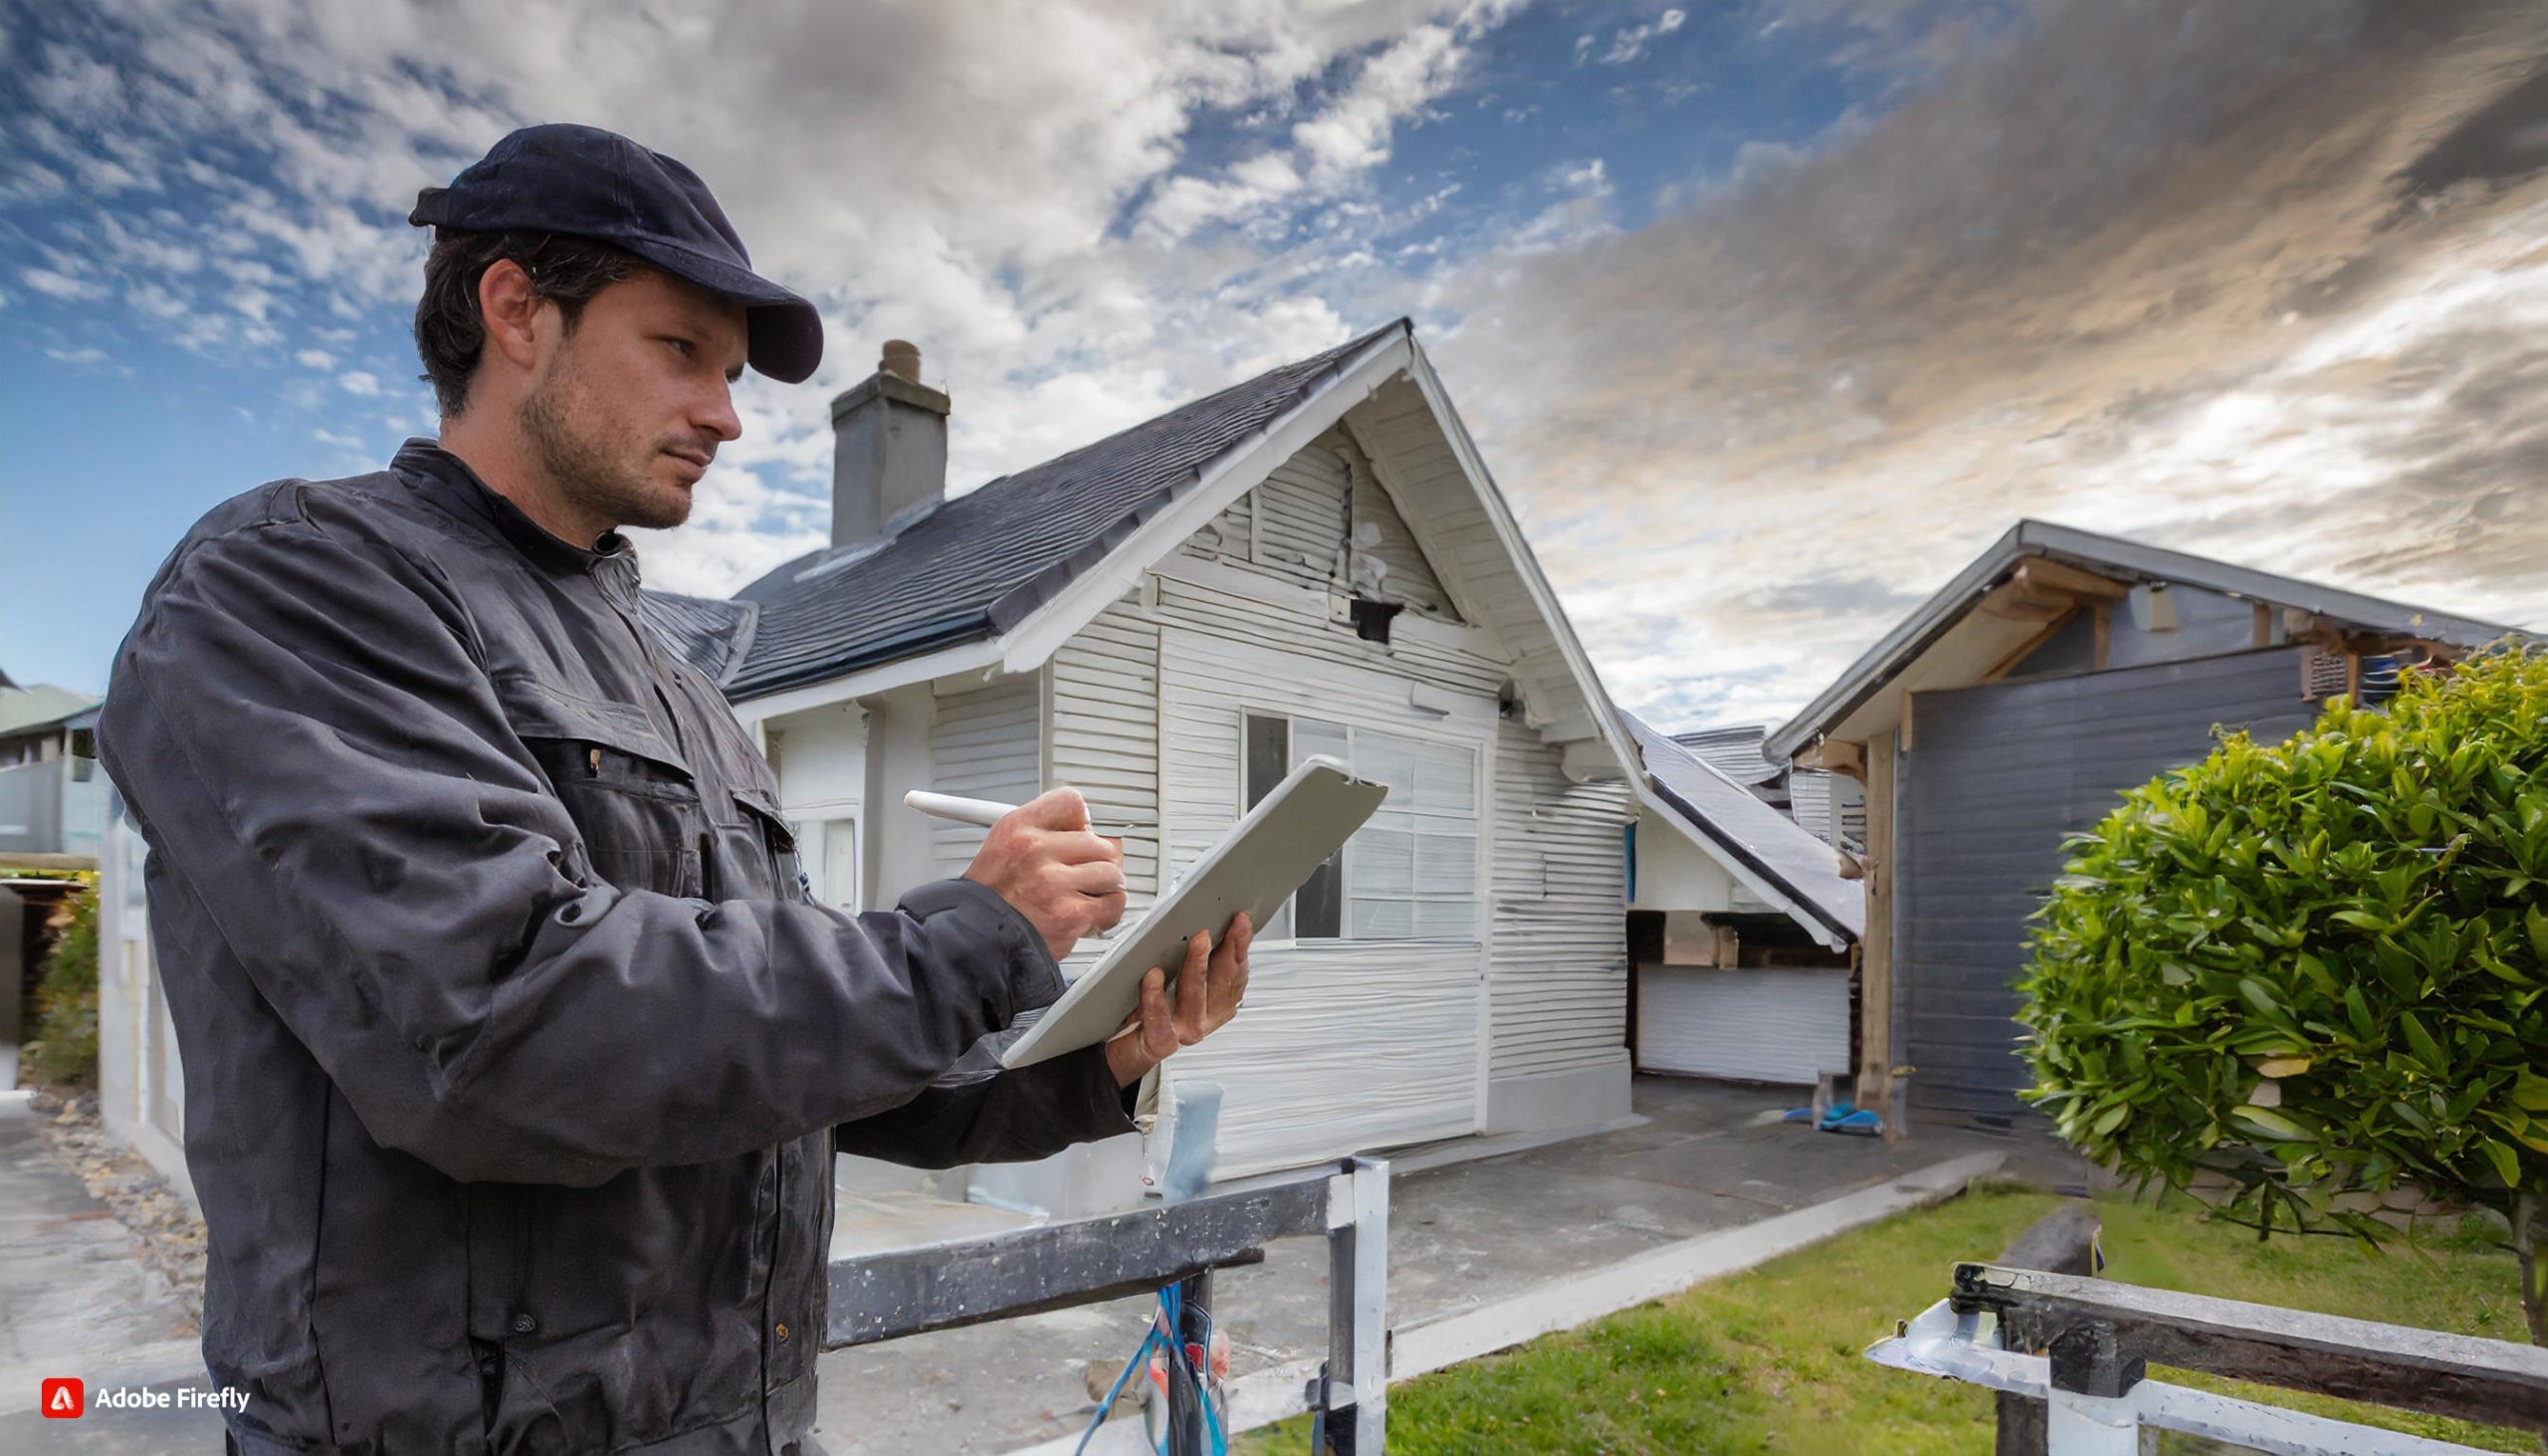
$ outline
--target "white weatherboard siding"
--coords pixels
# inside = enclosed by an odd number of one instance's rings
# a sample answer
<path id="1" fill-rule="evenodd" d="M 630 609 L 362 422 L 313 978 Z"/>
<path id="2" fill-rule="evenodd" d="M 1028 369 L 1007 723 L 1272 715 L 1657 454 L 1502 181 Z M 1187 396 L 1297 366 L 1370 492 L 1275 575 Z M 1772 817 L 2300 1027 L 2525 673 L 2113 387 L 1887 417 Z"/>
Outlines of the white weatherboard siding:
<path id="1" fill-rule="evenodd" d="M 1254 952 L 1246 1011 L 1226 1029 L 1171 1063 L 1175 1078 L 1216 1080 L 1224 1089 L 1215 1177 L 1237 1176 L 1367 1148 L 1469 1134 L 1479 1129 L 1481 945 L 1473 932 L 1462 939 L 1264 941 Z M 1174 622 L 1161 638 L 1165 766 L 1163 788 L 1169 876 L 1195 861 L 1242 813 L 1242 718 L 1248 711 L 1316 720 L 1484 754 L 1495 707 L 1491 696 L 1468 695 L 1447 715 L 1410 708 L 1403 678 L 1264 644 L 1276 631 L 1246 635 Z"/>
<path id="2" fill-rule="evenodd" d="M 1353 586 L 1361 593 L 1403 603 L 1440 615 L 1450 615 L 1449 600 L 1416 539 L 1360 450 L 1349 441 L 1340 441 L 1337 451 L 1351 469 L 1352 562 Z"/>
<path id="3" fill-rule="evenodd" d="M 1498 1078 L 1590 1070 L 1617 1060 L 1624 1040 L 1626 973 L 1624 938 L 1624 827 L 1635 815 L 1624 784 L 1574 784 L 1560 770 L 1559 751 L 1516 723 L 1504 721 L 1495 756 L 1491 969 L 1492 1075 Z"/>
<path id="4" fill-rule="evenodd" d="M 1346 464 L 1333 450 L 1313 444 L 1277 467 L 1248 495 L 1253 515 L 1253 534 L 1246 560 L 1305 584 L 1323 585 L 1334 578 L 1349 533 L 1348 514 L 1351 484 Z"/>
<path id="5" fill-rule="evenodd" d="M 944 793 L 1015 804 L 1040 792 L 1040 685 L 1037 676 L 1017 676 L 986 686 L 956 691 L 940 685 L 929 729 L 930 786 Z M 930 820 L 932 854 L 941 875 L 953 878 L 963 874 L 987 832 L 981 827 Z"/>
<path id="6" fill-rule="evenodd" d="M 1123 831 L 1128 892 L 1127 922 L 1147 912 L 1159 889 L 1160 764 L 1159 714 L 1159 627 L 1153 615 L 1128 601 L 1111 607 L 1057 650 L 1050 668 L 1051 708 L 1044 782 L 1080 788 L 1101 831 Z M 1065 975 L 1074 979 L 1104 952 L 1105 941 L 1090 943 L 1065 962 Z"/>
<path id="7" fill-rule="evenodd" d="M 1638 1058 L 1640 1069 L 1771 1083 L 1811 1084 L 1820 1073 L 1849 1070 L 1849 972 L 1845 967 L 1730 969 L 1644 965 L 1638 971 Z"/>

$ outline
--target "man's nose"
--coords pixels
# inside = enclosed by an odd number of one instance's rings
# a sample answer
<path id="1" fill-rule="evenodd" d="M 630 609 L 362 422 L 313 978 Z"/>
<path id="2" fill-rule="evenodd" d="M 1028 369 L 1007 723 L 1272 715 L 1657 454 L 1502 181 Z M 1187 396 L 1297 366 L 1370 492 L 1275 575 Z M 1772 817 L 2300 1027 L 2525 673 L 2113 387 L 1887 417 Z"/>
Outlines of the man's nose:
<path id="1" fill-rule="evenodd" d="M 721 442 L 735 440 L 741 435 L 741 421 L 732 401 L 732 386 L 721 378 L 710 399 L 707 407 L 698 413 L 694 423 Z"/>

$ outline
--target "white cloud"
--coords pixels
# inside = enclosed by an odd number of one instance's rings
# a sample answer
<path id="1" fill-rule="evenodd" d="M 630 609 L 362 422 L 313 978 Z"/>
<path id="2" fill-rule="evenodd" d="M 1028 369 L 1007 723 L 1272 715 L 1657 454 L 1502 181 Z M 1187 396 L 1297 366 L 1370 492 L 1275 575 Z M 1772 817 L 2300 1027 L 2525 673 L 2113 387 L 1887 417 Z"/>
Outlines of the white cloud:
<path id="1" fill-rule="evenodd" d="M 206 0 L 173 10 L 150 0 L 100 0 L 98 25 L 25 50 L 35 114 L 9 120 L 0 210 L 24 222 L 32 190 L 96 157 L 121 170 L 115 196 L 49 210 L 65 247 L 100 258 L 98 282 L 163 337 L 208 354 L 259 349 L 326 371 L 412 303 L 426 237 L 402 221 L 419 188 L 441 183 L 517 123 L 568 117 L 618 129 L 684 160 L 709 180 L 763 271 L 816 299 L 830 323 L 826 364 L 808 384 L 782 389 L 754 376 L 742 391 L 751 436 L 724 456 L 813 503 L 830 452 L 826 399 L 870 370 L 884 336 L 914 337 L 958 402 L 951 478 L 960 489 L 1226 383 L 1245 369 L 1328 345 L 1402 309 L 1380 267 L 1325 264 L 1384 256 L 1373 236 L 1400 219 L 1355 205 L 1375 166 L 1462 74 L 1474 44 L 1517 0 L 1385 0 L 1302 6 L 1275 0 L 1168 0 L 1151 6 L 999 0 L 949 8 L 876 4 L 749 8 L 681 0 L 635 10 L 598 0 L 531 6 L 497 0 L 354 11 L 313 0 Z M 1208 169 L 1184 157 L 1188 124 L 1205 107 L 1253 117 L 1276 145 Z M 786 529 L 766 511 L 747 528 L 704 512 L 698 535 Z M 737 570 L 752 550 L 700 549 Z M 317 402 L 285 383 L 278 402 L 307 409 Z M 1243 224 L 1197 244 L 1190 237 L 1216 221 Z"/>
<path id="2" fill-rule="evenodd" d="M 92 302 L 107 297 L 108 290 L 102 285 L 50 269 L 28 268 L 20 271 L 21 282 L 31 289 L 50 297 L 70 302 Z"/>
<path id="3" fill-rule="evenodd" d="M 105 362 L 108 357 L 105 351 L 92 345 L 75 348 L 46 348 L 48 356 L 62 362 L 76 366 L 92 366 Z"/>
<path id="4" fill-rule="evenodd" d="M 354 370 L 340 374 L 336 382 L 345 392 L 364 397 L 376 397 L 382 392 L 378 378 L 368 371 Z"/>
<path id="5" fill-rule="evenodd" d="M 1812 145 L 1747 154 L 1736 175 L 1647 230 L 1572 237 L 1549 215 L 1444 284 L 1462 327 L 1435 350 L 1614 697 L 1666 726 L 1785 718 L 2018 517 L 2049 519 L 2446 610 L 2538 627 L 2548 618 L 2548 173 L 2535 172 L 2548 82 L 2510 91 L 2548 45 L 2548 14 L 2459 0 L 2427 32 L 2368 29 L 2353 5 L 2226 6 L 2183 0 L 2152 13 L 2046 0 L 2028 26 L 1944 68 L 1937 85 L 1877 116 L 1846 115 Z"/>
<path id="6" fill-rule="evenodd" d="M 1600 65 L 1623 65 L 1633 61 L 1643 54 L 1652 40 L 1677 32 L 1685 22 L 1687 13 L 1678 9 L 1666 9 L 1653 21 L 1619 29 L 1614 32 L 1609 47 L 1598 59 Z M 1589 53 L 1595 42 L 1591 35 L 1579 39 L 1577 50 L 1579 64 Z"/>
<path id="7" fill-rule="evenodd" d="M 1207 223 L 1244 221 L 1296 196 L 1333 197 L 1389 158 L 1398 128 L 1427 116 L 1430 107 L 1463 78 L 1477 37 L 1502 22 L 1514 7 L 1512 0 L 1490 0 L 1445 10 L 1436 20 L 1408 29 L 1357 65 L 1349 82 L 1288 130 L 1289 147 L 1258 152 L 1229 167 L 1220 178 L 1175 175 L 1161 186 L 1143 216 L 1147 234 L 1172 244 Z"/>
<path id="8" fill-rule="evenodd" d="M 305 367 L 320 370 L 332 369 L 336 361 L 333 355 L 324 350 L 313 348 L 297 351 L 296 361 Z"/>

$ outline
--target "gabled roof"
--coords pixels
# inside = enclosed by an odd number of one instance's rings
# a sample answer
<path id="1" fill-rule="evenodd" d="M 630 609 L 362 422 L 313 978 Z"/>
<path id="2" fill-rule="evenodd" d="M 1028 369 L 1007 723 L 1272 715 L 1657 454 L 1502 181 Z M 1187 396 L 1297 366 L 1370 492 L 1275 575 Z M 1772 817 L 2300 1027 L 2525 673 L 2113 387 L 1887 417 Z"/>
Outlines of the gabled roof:
<path id="1" fill-rule="evenodd" d="M 725 687 L 740 717 L 750 724 L 941 677 L 1032 672 L 1098 615 L 1133 590 L 1178 545 L 1301 451 L 1340 430 L 1363 455 L 1449 594 L 1463 631 L 1477 629 L 1502 657 L 1521 722 L 1560 752 L 1560 771 L 1576 782 L 1612 781 L 1629 773 L 1635 753 L 1564 611 L 1408 322 L 1403 319 L 934 508 L 882 543 L 815 553 L 768 575 L 740 595 L 756 609 L 747 657 Z"/>
<path id="2" fill-rule="evenodd" d="M 1763 751 L 1773 758 L 1793 758 L 1874 697 L 1962 621 L 2026 560 L 2040 558 L 2122 582 L 2190 586 L 2272 606 L 2300 609 L 2355 631 L 2401 635 L 2473 648 L 2516 631 L 2509 626 L 2453 615 L 2094 532 L 2022 519 L 1986 551 L 1908 615 L 1794 718 L 1768 734 Z"/>
<path id="3" fill-rule="evenodd" d="M 1618 715 L 1642 754 L 1644 773 L 1640 787 L 1691 835 L 1691 839 L 1743 882 L 1774 903 L 1824 943 L 1855 941 L 1864 932 L 1864 897 L 1860 882 L 1840 878 L 1840 854 L 1684 746 L 1623 710 Z"/>
<path id="4" fill-rule="evenodd" d="M 732 697 L 744 699 L 839 675 L 863 666 L 996 635 L 1024 618 L 1204 476 L 1207 465 L 1250 440 L 1364 352 L 1411 330 L 1402 319 L 1324 352 L 1278 368 L 947 502 L 882 543 L 818 550 L 773 570 L 738 594 L 758 608 L 758 623 L 741 667 L 728 685 Z"/>
<path id="5" fill-rule="evenodd" d="M 0 689 L 0 735 L 12 735 L 65 725 L 97 708 L 104 700 L 47 684 L 21 688 L 13 686 Z"/>

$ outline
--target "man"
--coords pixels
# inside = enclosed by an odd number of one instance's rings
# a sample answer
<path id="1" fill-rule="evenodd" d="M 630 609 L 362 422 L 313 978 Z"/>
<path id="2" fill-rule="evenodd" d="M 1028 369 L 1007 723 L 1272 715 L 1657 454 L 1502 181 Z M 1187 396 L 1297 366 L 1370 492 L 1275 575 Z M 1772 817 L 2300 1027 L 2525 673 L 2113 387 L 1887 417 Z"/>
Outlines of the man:
<path id="1" fill-rule="evenodd" d="M 846 917 L 804 895 L 770 772 L 710 683 L 655 641 L 640 620 L 636 558 L 617 526 L 679 524 L 718 447 L 741 431 L 728 391 L 745 363 L 791 383 L 819 361 L 821 324 L 809 304 L 759 277 L 705 185 L 680 163 L 594 128 L 541 125 L 512 134 L 412 214 L 436 230 L 416 336 L 444 415 L 440 442 L 410 441 L 380 474 L 269 484 L 212 510 L 159 569 L 115 664 L 100 751 L 147 841 L 150 915 L 187 1078 L 187 1156 L 209 1229 L 204 1345 L 212 1377 L 250 1399 L 227 1419 L 240 1452 L 810 1452 L 835 1148 L 925 1165 L 1029 1157 L 1128 1131 L 1131 1091 L 1167 1054 L 1225 1023 L 1245 985 L 1248 927 L 1192 944 L 1172 1007 L 1155 971 L 1126 1035 L 1015 1073 L 996 1068 L 1001 1038 L 1062 990 L 1055 960 L 1123 913 L 1121 847 L 1094 835 L 1075 792 L 1047 792 L 991 829 L 965 878 L 915 890 L 895 912 Z"/>

